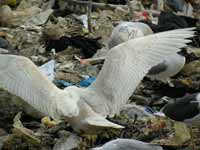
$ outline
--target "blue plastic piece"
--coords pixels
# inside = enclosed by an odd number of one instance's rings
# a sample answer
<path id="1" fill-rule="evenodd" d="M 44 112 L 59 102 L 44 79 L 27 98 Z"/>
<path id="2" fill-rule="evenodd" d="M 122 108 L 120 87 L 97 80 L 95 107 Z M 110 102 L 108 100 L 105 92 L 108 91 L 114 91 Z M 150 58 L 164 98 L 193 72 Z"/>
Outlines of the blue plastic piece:
<path id="1" fill-rule="evenodd" d="M 91 85 L 96 79 L 96 77 L 92 76 L 90 77 L 85 79 L 81 81 L 80 81 L 79 85 L 82 87 L 87 87 Z"/>
<path id="2" fill-rule="evenodd" d="M 55 80 L 54 82 L 55 84 L 60 86 L 65 87 L 73 86 L 75 84 L 62 80 Z"/>
<path id="3" fill-rule="evenodd" d="M 145 111 L 152 114 L 156 112 L 155 110 L 150 107 L 146 106 L 148 107 L 145 107 Z"/>

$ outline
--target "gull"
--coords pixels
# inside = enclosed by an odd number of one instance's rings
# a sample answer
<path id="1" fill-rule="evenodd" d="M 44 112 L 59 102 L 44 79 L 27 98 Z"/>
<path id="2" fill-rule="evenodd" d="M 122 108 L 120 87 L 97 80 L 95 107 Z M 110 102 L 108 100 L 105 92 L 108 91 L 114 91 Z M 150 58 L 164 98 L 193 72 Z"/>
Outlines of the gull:
<path id="1" fill-rule="evenodd" d="M 106 119 L 107 116 L 112 116 L 119 113 L 121 109 L 127 102 L 129 98 L 151 67 L 163 61 L 167 57 L 174 54 L 180 50 L 180 48 L 185 47 L 191 40 L 186 39 L 194 36 L 194 28 L 189 28 L 185 29 L 182 29 L 155 34 L 130 40 L 112 48 L 108 53 L 104 64 L 96 80 L 87 88 L 79 88 L 75 86 L 67 87 L 64 91 L 58 88 L 45 76 L 42 73 L 32 61 L 25 57 L 12 55 L 0 54 L 0 87 L 20 97 L 41 112 L 51 117 L 55 120 L 60 120 L 64 119 L 71 124 L 75 131 L 91 133 L 104 128 L 123 128 L 123 126 L 111 122 Z"/>
<path id="2" fill-rule="evenodd" d="M 179 121 L 184 122 L 189 125 L 191 124 L 196 125 L 200 125 L 200 93 L 196 93 L 194 94 L 186 95 L 186 96 L 179 98 L 177 98 L 174 102 L 170 102 L 170 103 L 163 107 L 162 112 L 167 116 L 172 119 L 176 121 Z"/>
<path id="3" fill-rule="evenodd" d="M 154 144 L 151 144 L 136 140 L 130 139 L 117 139 L 110 141 L 102 146 L 100 147 L 94 148 L 91 150 L 163 150 L 163 148 Z"/>
<path id="4" fill-rule="evenodd" d="M 189 127 L 191 136 L 192 147 L 195 149 L 195 145 L 193 142 L 192 131 L 192 127 L 193 125 L 198 126 L 200 125 L 200 93 L 196 93 L 194 94 L 186 95 L 186 96 L 179 98 L 175 99 L 175 101 L 173 102 L 171 102 L 164 106 L 161 110 L 165 115 L 173 120 L 181 122 L 183 122 Z"/>
<path id="5" fill-rule="evenodd" d="M 170 82 L 169 78 L 174 76 L 180 72 L 184 66 L 186 62 L 186 60 L 185 56 L 181 56 L 183 55 L 176 53 L 168 57 L 162 62 L 152 67 L 149 71 L 147 76 L 151 79 L 155 80 L 153 79 L 159 80 L 165 83 L 168 82 L 170 86 L 173 86 L 173 83 Z"/>

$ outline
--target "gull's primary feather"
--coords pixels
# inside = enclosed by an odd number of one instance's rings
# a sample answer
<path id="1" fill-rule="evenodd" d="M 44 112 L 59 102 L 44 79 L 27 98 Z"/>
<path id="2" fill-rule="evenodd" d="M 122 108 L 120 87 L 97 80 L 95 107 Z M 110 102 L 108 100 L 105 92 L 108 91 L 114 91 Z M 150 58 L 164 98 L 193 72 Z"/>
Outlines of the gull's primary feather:
<path id="1" fill-rule="evenodd" d="M 88 93 L 83 96 L 87 102 L 95 111 L 104 115 L 112 115 L 119 112 L 121 107 L 125 104 L 138 85 L 149 70 L 152 67 L 163 61 L 165 58 L 176 53 L 177 52 L 188 43 L 191 41 L 186 39 L 194 36 L 194 28 L 188 28 L 186 29 L 182 29 L 164 32 L 146 36 L 135 39 L 130 40 L 117 46 L 113 48 L 109 51 L 105 61 L 104 65 L 97 78 L 95 82 L 88 88 L 86 90 Z"/>

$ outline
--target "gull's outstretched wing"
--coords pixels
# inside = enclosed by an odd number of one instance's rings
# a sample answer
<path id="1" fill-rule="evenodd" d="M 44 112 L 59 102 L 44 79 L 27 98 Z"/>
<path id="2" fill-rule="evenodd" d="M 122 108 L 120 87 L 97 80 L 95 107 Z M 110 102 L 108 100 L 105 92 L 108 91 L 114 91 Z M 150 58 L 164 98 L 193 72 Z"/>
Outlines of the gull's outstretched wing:
<path id="1" fill-rule="evenodd" d="M 54 118 L 54 119 L 58 119 L 63 115 L 69 116 L 73 115 L 77 115 L 78 109 L 76 106 L 76 104 L 72 103 L 66 102 L 67 100 L 63 98 L 66 96 L 66 92 L 61 90 L 60 90 L 49 81 L 40 71 L 29 59 L 22 56 L 8 55 L 0 54 L 0 87 L 22 98 L 31 105 L 41 112 Z"/>
<path id="2" fill-rule="evenodd" d="M 121 107 L 125 104 L 143 78 L 148 72 L 150 68 L 160 63 L 167 57 L 174 54 L 180 50 L 180 48 L 184 47 L 191 41 L 185 38 L 194 37 L 194 28 L 189 28 L 185 29 L 182 29 L 164 32 L 135 39 L 128 41 L 117 46 L 110 50 L 107 56 L 103 67 L 98 76 L 96 81 L 86 90 L 94 95 L 91 99 L 87 98 L 86 100 L 91 106 L 94 110 L 104 115 L 110 115 L 119 112 Z"/>

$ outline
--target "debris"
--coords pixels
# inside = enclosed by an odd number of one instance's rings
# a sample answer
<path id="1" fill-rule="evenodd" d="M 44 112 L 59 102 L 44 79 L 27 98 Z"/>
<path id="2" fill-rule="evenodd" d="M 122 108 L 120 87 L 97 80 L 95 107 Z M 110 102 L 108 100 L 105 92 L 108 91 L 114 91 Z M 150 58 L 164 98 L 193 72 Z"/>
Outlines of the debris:
<path id="1" fill-rule="evenodd" d="M 9 50 L 13 50 L 14 49 L 6 39 L 0 37 L 0 48 L 4 48 L 0 50 L 3 52 L 4 51 L 5 53 L 7 49 L 8 52 Z M 3 50 L 4 49 L 6 50 Z"/>
<path id="2" fill-rule="evenodd" d="M 152 143 L 153 143 L 164 146 L 179 147 L 183 145 L 190 140 L 190 133 L 188 129 L 185 125 L 185 124 L 177 122 L 174 122 L 174 130 L 175 130 L 173 135 L 171 135 L 167 138 L 166 139 L 156 140 L 152 141 Z"/>
<path id="3" fill-rule="evenodd" d="M 2 149 L 5 141 L 7 140 L 8 136 L 7 135 L 5 136 L 0 136 L 0 149 Z"/>
<path id="4" fill-rule="evenodd" d="M 21 11 L 16 10 L 16 11 L 14 10 L 10 10 L 12 9 L 8 6 L 6 5 L 2 5 L 4 6 L 1 6 L 0 13 L 0 19 L 1 23 L 3 26 L 14 27 L 22 25 L 32 16 L 33 16 L 40 12 L 42 10 L 39 8 L 34 6 L 30 8 L 26 8 L 25 10 Z"/>
<path id="5" fill-rule="evenodd" d="M 193 74 L 198 74 L 200 71 L 200 61 L 198 60 L 191 62 L 188 64 L 186 64 L 184 68 L 183 68 L 181 73 L 185 75 L 189 76 Z"/>
<path id="6" fill-rule="evenodd" d="M 96 77 L 92 77 L 94 76 L 90 77 L 89 77 L 81 81 L 80 81 L 79 85 L 82 87 L 87 87 L 91 85 L 89 84 L 92 84 L 96 79 Z"/>
<path id="7" fill-rule="evenodd" d="M 32 61 L 36 63 L 37 64 L 44 64 L 47 60 L 47 58 L 40 55 L 36 56 L 31 56 Z M 42 66 L 42 68 L 43 68 L 43 67 Z"/>
<path id="8" fill-rule="evenodd" d="M 4 54 L 10 52 L 8 50 L 2 49 L 0 47 L 0 54 Z"/>
<path id="9" fill-rule="evenodd" d="M 200 78 L 198 66 L 200 55 L 199 47 L 200 47 L 199 13 L 200 3 L 197 1 L 191 4 L 193 8 L 192 16 L 190 7 L 188 2 L 189 9 L 185 8 L 177 12 L 163 0 L 143 0 L 139 1 L 131 0 L 90 0 L 92 1 L 81 0 L 0 0 L 0 55 L 5 55 L 9 54 L 23 56 L 30 58 L 43 73 L 48 76 L 51 82 L 61 89 L 69 90 L 80 87 L 81 91 L 87 91 L 89 86 L 93 83 L 93 87 L 97 77 L 102 68 L 108 49 L 109 38 L 114 28 L 122 22 L 132 21 L 137 22 L 142 22 L 149 25 L 152 29 L 144 30 L 144 34 L 153 34 L 159 32 L 175 29 L 191 27 L 197 27 L 195 35 L 190 46 L 183 49 L 179 54 L 185 56 L 186 60 L 186 64 L 183 70 L 175 76 L 170 78 L 169 82 L 152 81 L 148 78 L 144 78 L 143 80 L 129 99 L 127 104 L 119 114 L 101 119 L 103 125 L 109 125 L 117 127 L 125 127 L 121 130 L 109 129 L 98 130 L 93 133 L 96 135 L 83 135 L 82 132 L 78 132 L 73 128 L 78 124 L 71 125 L 70 121 L 66 122 L 66 118 L 61 117 L 58 122 L 50 118 L 44 117 L 48 114 L 43 114 L 34 109 L 20 98 L 5 91 L 0 88 L 0 149 L 5 150 L 11 149 L 20 150 L 40 150 L 51 149 L 55 150 L 76 149 L 89 149 L 103 145 L 117 138 L 128 139 L 133 139 L 148 143 L 155 143 L 163 146 L 163 149 L 184 150 L 189 150 L 193 148 L 188 142 L 191 137 L 188 129 L 183 124 L 169 120 L 160 110 L 165 104 L 173 101 L 173 97 L 178 98 L 200 91 Z M 107 81 L 107 78 L 103 78 L 101 84 L 106 80 L 106 85 L 102 90 L 104 94 L 96 95 L 92 92 L 92 98 L 87 100 L 87 104 L 93 109 L 105 105 L 103 101 L 105 96 L 111 98 L 112 102 L 108 111 L 111 112 L 115 109 L 115 93 L 121 94 L 116 97 L 123 100 L 124 88 L 117 92 L 122 86 L 122 84 L 113 89 L 106 90 L 106 86 L 120 82 L 119 80 L 111 80 L 112 82 Z M 195 126 L 193 129 L 194 140 L 198 143 L 200 133 Z M 86 120 L 96 126 L 99 125 L 99 117 Z M 57 110 L 55 112 L 65 113 L 70 107 L 66 109 L 64 103 L 67 99 L 58 101 L 63 101 L 63 107 L 62 111 Z M 42 92 L 46 92 L 45 88 L 41 88 L 33 97 L 37 96 Z M 39 107 L 43 108 L 46 105 L 40 99 Z M 70 92 L 68 97 L 78 97 Z M 6 71 L 9 71 L 9 67 L 10 61 L 8 61 Z M 15 75 L 16 70 L 12 75 L 15 80 L 18 75 Z M 88 21 L 90 25 L 92 32 L 89 32 Z M 22 65 L 25 74 L 26 65 Z M 127 73 L 123 71 L 124 75 L 130 73 L 130 68 Z M 171 83 L 175 86 L 170 88 L 169 83 Z M 22 90 L 19 85 L 16 91 Z M 54 103 L 57 102 L 56 98 L 52 98 Z M 119 58 L 113 63 L 119 63 Z M 110 96 L 112 90 L 116 92 Z M 107 72 L 112 72 L 111 67 Z M 111 77 L 114 79 L 117 73 Z M 99 103 L 93 103 L 98 99 Z M 89 131 L 94 128 L 89 127 Z M 164 52 L 168 53 L 167 48 Z M 167 40 L 163 43 L 165 46 Z M 123 52 L 128 49 L 122 49 Z M 109 57 L 107 61 L 111 61 Z M 125 77 L 121 80 L 125 81 Z M 23 91 L 27 91 L 26 87 Z M 38 84 L 42 82 L 41 79 Z M 85 105 L 81 103 L 80 106 Z"/>
<path id="10" fill-rule="evenodd" d="M 94 76 L 90 77 L 86 77 L 88 78 L 82 80 L 78 83 L 71 82 L 67 82 L 63 80 L 55 80 L 54 82 L 57 86 L 62 87 L 67 87 L 75 85 L 82 87 L 88 87 L 91 83 L 92 85 L 92 81 L 93 83 L 96 79 L 96 77 L 92 77 Z"/>
<path id="11" fill-rule="evenodd" d="M 83 24 L 86 29 L 88 29 L 88 22 L 87 24 L 88 20 L 87 22 L 88 18 L 87 15 L 81 15 L 77 17 Z"/>
<path id="12" fill-rule="evenodd" d="M 47 43 L 49 39 L 50 40 L 59 40 L 61 37 L 66 36 L 69 38 L 69 34 L 71 36 L 78 36 L 84 35 L 82 28 L 83 25 L 81 24 L 79 20 L 75 19 L 77 18 L 72 16 L 68 18 L 57 17 L 55 22 L 53 22 L 50 20 L 47 22 L 43 30 L 44 40 L 46 40 Z"/>
<path id="13" fill-rule="evenodd" d="M 67 82 L 63 80 L 55 80 L 54 82 L 57 86 L 61 88 L 65 88 L 71 86 L 75 85 L 74 84 L 69 82 Z"/>
<path id="14" fill-rule="evenodd" d="M 64 134 L 62 132 L 62 136 L 57 141 L 53 148 L 53 150 L 71 150 L 79 147 L 79 146 L 81 142 L 81 138 L 76 135 L 71 133 L 66 133 L 68 132 L 64 131 L 63 130 Z"/>
<path id="15" fill-rule="evenodd" d="M 152 114 L 154 113 L 148 113 L 150 112 L 146 111 L 146 108 L 138 105 L 132 104 L 128 104 L 130 105 L 126 105 L 121 111 L 121 113 L 122 115 L 127 117 L 128 118 L 134 119 L 135 117 L 136 116 L 141 119 L 153 118 L 156 117 Z"/>
<path id="16" fill-rule="evenodd" d="M 42 124 L 43 124 L 50 128 L 56 126 L 58 123 L 54 121 L 51 121 L 49 117 L 43 117 L 41 120 Z"/>
<path id="17" fill-rule="evenodd" d="M 192 53 L 196 55 L 195 56 L 199 58 L 200 56 L 200 48 L 188 48 L 187 51 L 188 53 Z"/>
<path id="18" fill-rule="evenodd" d="M 40 144 L 40 139 L 39 139 L 35 136 L 33 131 L 29 129 L 25 128 L 20 120 L 21 116 L 21 112 L 17 114 L 14 119 L 14 122 L 13 127 L 14 125 L 13 133 L 22 138 L 23 137 L 29 141 L 33 144 Z"/>
<path id="19" fill-rule="evenodd" d="M 47 43 L 46 44 L 46 50 L 49 51 L 52 49 L 55 49 L 57 53 L 58 52 L 62 51 L 71 46 L 72 47 L 79 49 L 80 49 L 82 54 L 84 58 L 88 58 L 93 56 L 96 52 L 97 50 L 101 48 L 101 44 L 98 42 L 99 38 L 90 38 L 82 36 L 78 35 L 80 36 L 70 36 L 72 37 L 62 36 L 60 39 L 56 40 L 49 39 Z"/>
<path id="20" fill-rule="evenodd" d="M 103 63 L 105 59 L 105 57 L 95 57 L 87 59 L 82 59 L 75 55 L 75 59 L 76 59 L 82 64 L 86 64 L 84 65 L 89 64 L 93 65 L 98 64 L 103 64 Z"/>
<path id="21" fill-rule="evenodd" d="M 36 15 L 34 15 L 34 16 L 27 20 L 25 24 L 27 25 L 25 26 L 30 26 L 37 25 L 35 26 L 42 25 L 47 22 L 48 19 L 51 14 L 52 14 L 53 10 L 51 9 L 49 9 Z"/>
<path id="22" fill-rule="evenodd" d="M 50 81 L 53 81 L 54 79 L 54 74 L 55 64 L 55 60 L 52 60 L 48 62 L 39 67 L 42 73 L 47 76 Z"/>
<path id="23" fill-rule="evenodd" d="M 184 0 L 176 0 L 170 1 L 172 0 L 167 0 L 167 5 L 171 6 L 172 9 L 175 8 L 175 11 L 179 13 L 183 13 L 181 14 L 188 16 L 192 16 L 193 14 L 192 15 L 193 11 L 193 8 L 190 1 L 187 1 L 187 2 Z"/>
<path id="24" fill-rule="evenodd" d="M 0 2 L 0 6 L 3 5 L 7 5 L 14 6 L 18 3 L 17 2 L 16 0 L 1 0 Z"/>
<path id="25" fill-rule="evenodd" d="M 87 14 L 87 19 L 88 17 L 87 22 L 88 26 L 88 30 L 91 34 L 92 31 L 91 20 L 92 6 L 92 0 L 90 0 L 88 1 Z"/>
<path id="26" fill-rule="evenodd" d="M 133 22 L 122 22 L 114 28 L 110 37 L 108 44 L 108 48 L 110 49 L 122 43 L 131 39 L 133 39 L 141 37 L 148 35 L 153 34 L 153 32 L 149 26 L 143 23 Z"/>
<path id="27" fill-rule="evenodd" d="M 134 12 L 133 13 L 133 8 L 131 4 L 130 0 L 126 0 L 128 8 L 129 8 L 129 15 L 130 19 L 131 19 Z"/>
<path id="28" fill-rule="evenodd" d="M 6 140 L 8 136 L 8 134 L 5 130 L 0 128 L 0 149 L 2 149 L 3 145 L 3 144 Z"/>
<path id="29" fill-rule="evenodd" d="M 60 72 L 56 73 L 55 79 L 60 80 L 68 81 L 69 82 L 73 83 L 77 83 L 81 81 L 82 77 L 76 73 L 70 72 Z"/>

